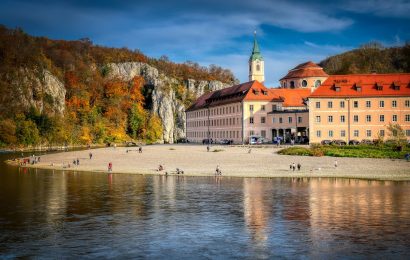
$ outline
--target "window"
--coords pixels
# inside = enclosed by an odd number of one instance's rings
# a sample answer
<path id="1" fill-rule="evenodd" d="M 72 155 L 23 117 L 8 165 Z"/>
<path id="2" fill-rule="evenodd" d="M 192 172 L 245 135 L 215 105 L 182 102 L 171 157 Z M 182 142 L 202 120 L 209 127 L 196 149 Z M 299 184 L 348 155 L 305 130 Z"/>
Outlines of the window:
<path id="1" fill-rule="evenodd" d="M 340 108 L 344 108 L 345 106 L 345 102 L 344 101 L 340 101 Z"/>
<path id="2" fill-rule="evenodd" d="M 380 101 L 379 102 L 379 107 L 382 107 L 380 108 L 384 107 L 384 101 L 382 100 Z"/>
<path id="3" fill-rule="evenodd" d="M 254 135 L 254 131 L 252 129 L 249 133 L 251 136 Z"/>
<path id="4" fill-rule="evenodd" d="M 250 111 L 254 111 L 254 106 L 252 105 L 250 105 L 249 108 Z"/>
<path id="5" fill-rule="evenodd" d="M 256 67 L 256 71 L 260 71 L 260 64 L 257 64 Z"/>
<path id="6" fill-rule="evenodd" d="M 266 123 L 266 118 L 265 117 L 261 117 L 261 122 L 262 124 Z"/>
<path id="7" fill-rule="evenodd" d="M 367 137 L 371 137 L 371 130 L 366 130 L 366 135 Z"/>
<path id="8" fill-rule="evenodd" d="M 321 122 L 321 120 L 320 116 L 316 116 L 316 122 L 319 123 Z"/>
<path id="9" fill-rule="evenodd" d="M 340 122 L 343 123 L 345 122 L 345 116 L 343 115 L 341 116 L 340 117 Z"/>
<path id="10" fill-rule="evenodd" d="M 358 115 L 354 115 L 353 117 L 353 121 L 356 122 L 360 121 L 359 120 Z"/>
<path id="11" fill-rule="evenodd" d="M 359 130 L 354 130 L 354 137 L 359 137 Z"/>
<path id="12" fill-rule="evenodd" d="M 265 105 L 262 105 L 261 107 L 261 111 L 265 111 Z"/>
<path id="13" fill-rule="evenodd" d="M 405 100 L 405 107 L 410 107 L 410 100 Z"/>
<path id="14" fill-rule="evenodd" d="M 254 118 L 252 117 L 250 117 L 250 124 L 253 124 L 254 122 Z"/>
<path id="15" fill-rule="evenodd" d="M 392 102 L 392 107 L 397 107 L 397 102 L 398 101 L 394 100 Z"/>
<path id="16" fill-rule="evenodd" d="M 288 117 L 288 123 L 292 123 L 292 117 Z"/>
<path id="17" fill-rule="evenodd" d="M 296 88 L 295 87 L 294 81 L 290 81 L 290 88 L 292 89 Z"/>
<path id="18" fill-rule="evenodd" d="M 328 116 L 328 122 L 331 123 L 333 122 L 333 116 Z"/>
<path id="19" fill-rule="evenodd" d="M 406 136 L 410 136 L 410 130 L 407 129 L 406 132 Z"/>
<path id="20" fill-rule="evenodd" d="M 328 136 L 331 137 L 333 137 L 333 130 L 329 130 L 328 132 Z"/>
<path id="21" fill-rule="evenodd" d="M 277 105 L 272 105 L 272 111 L 276 111 L 277 109 Z"/>
<path id="22" fill-rule="evenodd" d="M 345 137 L 346 133 L 345 135 L 345 130 L 341 130 L 340 135 L 341 137 Z"/>
<path id="23" fill-rule="evenodd" d="M 392 117 L 392 121 L 395 122 L 397 122 L 397 115 L 393 115 Z"/>
<path id="24" fill-rule="evenodd" d="M 353 107 L 356 108 L 358 108 L 358 101 L 354 101 L 353 103 Z"/>
<path id="25" fill-rule="evenodd" d="M 298 117 L 298 123 L 302 123 L 302 117 Z"/>
<path id="26" fill-rule="evenodd" d="M 319 137 L 321 137 L 321 131 L 319 130 L 316 131 L 316 136 Z"/>
<path id="27" fill-rule="evenodd" d="M 329 101 L 328 104 L 328 108 L 332 108 L 333 106 L 333 105 L 332 101 Z"/>
<path id="28" fill-rule="evenodd" d="M 272 123 L 275 123 L 275 118 L 273 116 L 272 121 Z"/>
<path id="29" fill-rule="evenodd" d="M 406 122 L 410 122 L 410 114 L 406 114 L 405 116 L 405 120 Z"/>
<path id="30" fill-rule="evenodd" d="M 381 137 L 384 137 L 385 135 L 385 130 L 380 130 L 379 134 L 380 134 Z"/>
<path id="31" fill-rule="evenodd" d="M 321 81 L 320 80 L 316 80 L 315 83 L 315 88 L 319 87 L 321 85 Z"/>
<path id="32" fill-rule="evenodd" d="M 307 85 L 307 81 L 306 80 L 302 80 L 302 87 L 306 87 Z"/>
<path id="33" fill-rule="evenodd" d="M 279 119 L 279 123 L 283 123 L 283 118 L 281 116 Z"/>
<path id="34" fill-rule="evenodd" d="M 366 101 L 366 107 L 369 108 L 371 107 L 371 101 Z"/>
<path id="35" fill-rule="evenodd" d="M 371 115 L 366 115 L 366 122 L 371 122 Z"/>
<path id="36" fill-rule="evenodd" d="M 379 117 L 379 121 L 382 122 L 386 121 L 384 119 L 384 115 L 380 115 Z"/>
<path id="37" fill-rule="evenodd" d="M 320 108 L 320 102 L 316 102 L 316 108 Z"/>
<path id="38" fill-rule="evenodd" d="M 264 139 L 266 136 L 266 130 L 261 130 L 261 135 Z"/>

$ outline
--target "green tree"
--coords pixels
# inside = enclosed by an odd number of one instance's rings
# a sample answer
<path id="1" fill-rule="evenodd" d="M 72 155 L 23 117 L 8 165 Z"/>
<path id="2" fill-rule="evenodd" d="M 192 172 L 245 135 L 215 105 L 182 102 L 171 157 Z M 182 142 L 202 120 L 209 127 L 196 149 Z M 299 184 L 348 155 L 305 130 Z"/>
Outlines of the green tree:
<path id="1" fill-rule="evenodd" d="M 36 124 L 31 120 L 26 120 L 24 115 L 19 115 L 17 116 L 16 129 L 16 135 L 18 143 L 19 143 L 26 146 L 33 145 L 37 145 L 40 141 L 40 136 L 39 131 Z"/>
<path id="2" fill-rule="evenodd" d="M 133 104 L 129 112 L 128 121 L 128 134 L 134 139 L 140 138 L 143 137 L 143 132 L 145 131 L 144 126 L 146 115 L 146 113 L 142 107 L 138 104 Z"/>
<path id="3" fill-rule="evenodd" d="M 396 124 L 390 123 L 387 127 L 389 139 L 394 141 L 394 143 L 398 146 L 404 146 L 406 143 L 406 138 L 405 133 L 403 129 L 399 124 L 395 123 Z"/>
<path id="4" fill-rule="evenodd" d="M 0 144 L 7 145 L 12 145 L 17 143 L 16 132 L 16 125 L 14 121 L 10 119 L 3 119 L 5 120 L 0 120 Z"/>

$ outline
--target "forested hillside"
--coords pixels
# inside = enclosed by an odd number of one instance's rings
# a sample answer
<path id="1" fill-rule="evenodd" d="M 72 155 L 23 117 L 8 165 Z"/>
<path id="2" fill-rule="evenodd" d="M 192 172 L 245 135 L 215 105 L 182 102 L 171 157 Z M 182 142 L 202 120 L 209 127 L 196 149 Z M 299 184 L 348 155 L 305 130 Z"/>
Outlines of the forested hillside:
<path id="1" fill-rule="evenodd" d="M 180 80 L 194 79 L 199 80 L 215 80 L 230 84 L 237 80 L 230 71 L 213 65 L 208 68 L 191 62 L 180 64 L 170 61 L 165 57 L 158 59 L 149 58 L 137 50 L 111 48 L 94 45 L 88 38 L 75 41 L 53 40 L 43 37 L 33 37 L 18 29 L 9 29 L 0 25 L 0 146 L 25 146 L 41 144 L 45 145 L 62 144 L 81 144 L 111 142 L 119 142 L 131 139 L 145 140 L 151 142 L 161 139 L 162 125 L 160 118 L 145 107 L 145 98 L 143 94 L 144 78 L 138 75 L 129 80 L 106 77 L 109 73 L 107 63 L 140 62 L 149 64 L 168 76 Z"/>
<path id="2" fill-rule="evenodd" d="M 344 74 L 367 73 L 391 73 L 410 72 L 410 43 L 406 43 L 403 47 L 397 47 L 385 48 L 379 43 L 370 43 L 364 45 L 357 49 L 333 56 L 326 59 L 319 63 L 329 75 L 334 74 Z"/>

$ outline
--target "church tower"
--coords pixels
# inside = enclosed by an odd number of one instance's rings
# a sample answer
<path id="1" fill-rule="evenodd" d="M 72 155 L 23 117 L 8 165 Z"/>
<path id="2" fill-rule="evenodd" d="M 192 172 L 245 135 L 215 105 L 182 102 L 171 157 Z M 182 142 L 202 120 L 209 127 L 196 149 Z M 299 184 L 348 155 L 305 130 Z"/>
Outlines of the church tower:
<path id="1" fill-rule="evenodd" d="M 264 63 L 263 58 L 260 52 L 258 44 L 256 38 L 256 31 L 254 34 L 254 41 L 252 53 L 249 60 L 249 81 L 257 80 L 262 83 L 263 83 L 265 79 L 264 74 Z"/>

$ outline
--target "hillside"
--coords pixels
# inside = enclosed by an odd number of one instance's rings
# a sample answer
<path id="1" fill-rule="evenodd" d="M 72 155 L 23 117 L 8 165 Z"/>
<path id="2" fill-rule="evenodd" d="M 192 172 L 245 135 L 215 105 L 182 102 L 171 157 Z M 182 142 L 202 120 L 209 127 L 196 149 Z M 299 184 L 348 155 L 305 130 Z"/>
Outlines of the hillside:
<path id="1" fill-rule="evenodd" d="M 164 57 L 158 59 L 150 58 L 137 50 L 111 48 L 94 45 L 88 38 L 75 41 L 53 40 L 43 37 L 34 37 L 27 34 L 20 29 L 9 29 L 0 25 L 0 146 L 19 146 L 64 144 L 82 144 L 126 141 L 131 139 L 152 142 L 159 140 L 171 142 L 184 135 L 184 109 L 198 96 L 208 91 L 224 87 L 235 82 L 235 78 L 230 71 L 213 65 L 207 68 L 192 62 L 177 64 Z"/>
<path id="2" fill-rule="evenodd" d="M 357 49 L 333 56 L 330 57 L 320 62 L 319 64 L 329 75 L 334 74 L 370 73 L 374 72 L 379 73 L 398 73 L 403 72 L 410 73 L 410 43 L 406 43 L 403 47 L 396 47 L 386 48 L 378 43 L 370 43 L 364 45 Z"/>

